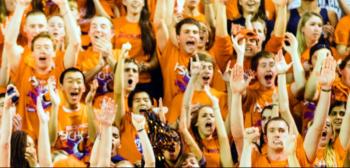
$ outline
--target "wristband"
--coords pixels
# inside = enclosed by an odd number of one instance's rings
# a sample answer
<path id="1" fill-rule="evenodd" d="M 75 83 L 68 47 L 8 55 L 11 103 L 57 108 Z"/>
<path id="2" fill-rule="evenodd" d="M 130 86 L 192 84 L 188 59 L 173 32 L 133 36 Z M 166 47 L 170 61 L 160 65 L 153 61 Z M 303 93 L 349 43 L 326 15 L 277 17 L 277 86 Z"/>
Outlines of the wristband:
<path id="1" fill-rule="evenodd" d="M 145 129 L 143 128 L 139 130 L 136 131 L 140 133 L 141 132 Z"/>
<path id="2" fill-rule="evenodd" d="M 321 91 L 326 92 L 330 92 L 332 90 L 330 89 L 321 89 Z"/>

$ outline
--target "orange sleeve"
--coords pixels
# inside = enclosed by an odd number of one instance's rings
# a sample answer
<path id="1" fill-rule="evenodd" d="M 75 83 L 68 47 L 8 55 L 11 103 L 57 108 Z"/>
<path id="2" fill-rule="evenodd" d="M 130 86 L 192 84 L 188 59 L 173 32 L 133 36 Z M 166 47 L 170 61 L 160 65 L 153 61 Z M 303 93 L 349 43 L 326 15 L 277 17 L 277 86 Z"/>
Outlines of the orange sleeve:
<path id="1" fill-rule="evenodd" d="M 335 37 L 335 42 L 338 44 L 345 45 L 349 45 L 350 39 L 350 16 L 344 16 L 337 24 L 334 35 Z"/>
<path id="2" fill-rule="evenodd" d="M 238 2 L 238 0 L 227 0 L 226 4 L 225 2 L 226 6 L 226 11 L 227 19 L 232 20 L 240 17 L 240 14 L 237 6 Z"/>
<path id="3" fill-rule="evenodd" d="M 233 59 L 233 48 L 230 36 L 220 37 L 216 36 L 215 39 L 213 47 L 209 51 L 211 55 L 215 58 L 216 63 L 219 67 L 222 73 L 223 72 L 225 71 L 227 62 L 231 59 Z"/>
<path id="4" fill-rule="evenodd" d="M 333 149 L 334 149 L 336 154 L 337 166 L 343 166 L 346 158 L 347 152 L 343 147 L 341 144 L 339 136 L 334 143 L 333 145 Z"/>
<path id="5" fill-rule="evenodd" d="M 274 20 L 275 18 L 276 13 L 274 4 L 272 0 L 266 0 L 264 6 L 265 4 L 265 9 L 266 15 L 269 20 Z"/>
<path id="6" fill-rule="evenodd" d="M 113 9 L 113 2 L 110 1 L 112 0 L 100 0 L 100 2 L 105 11 L 109 16 L 113 18 L 114 17 L 114 13 L 112 7 Z"/>
<path id="7" fill-rule="evenodd" d="M 272 35 L 270 39 L 268 41 L 265 47 L 265 49 L 266 51 L 271 52 L 275 54 L 277 54 L 277 53 L 281 48 L 282 50 L 284 37 L 278 37 L 274 35 Z"/>
<path id="8" fill-rule="evenodd" d="M 299 134 L 298 133 L 297 140 L 297 147 L 296 152 L 297 158 L 301 167 L 309 167 L 310 165 L 309 161 L 308 161 L 304 148 L 304 144 L 303 146 L 304 142 L 303 137 Z"/>
<path id="9" fill-rule="evenodd" d="M 166 115 L 167 122 L 171 124 L 177 123 L 176 122 L 177 120 L 180 116 L 181 114 L 183 95 L 182 93 L 177 95 L 176 95 L 174 99 L 172 100 L 171 105 L 169 111 Z"/>

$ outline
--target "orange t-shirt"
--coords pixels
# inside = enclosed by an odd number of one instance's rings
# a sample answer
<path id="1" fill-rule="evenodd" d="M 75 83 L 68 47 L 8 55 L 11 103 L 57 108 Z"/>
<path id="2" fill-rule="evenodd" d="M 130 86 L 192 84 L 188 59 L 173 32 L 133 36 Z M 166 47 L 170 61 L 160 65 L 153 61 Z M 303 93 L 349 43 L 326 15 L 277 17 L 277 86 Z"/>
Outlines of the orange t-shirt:
<path id="1" fill-rule="evenodd" d="M 179 93 L 181 94 L 176 95 L 174 99 L 172 101 L 171 106 L 168 113 L 166 115 L 168 123 L 175 123 L 180 116 L 181 112 L 181 107 L 183 99 L 184 93 Z M 223 119 L 225 119 L 227 114 L 228 114 L 227 94 L 223 92 L 218 91 L 215 89 L 211 88 L 211 92 L 213 95 L 219 99 L 219 104 Z M 192 105 L 196 104 L 205 105 L 212 105 L 212 103 L 204 91 L 194 91 L 194 92 L 192 100 Z"/>
<path id="2" fill-rule="evenodd" d="M 88 157 L 91 151 L 92 147 L 92 143 L 87 143 L 89 139 L 88 138 L 88 120 L 86 108 L 85 104 L 80 104 L 80 108 L 78 110 L 74 111 L 67 109 L 61 105 L 58 111 L 58 137 L 54 147 L 55 150 L 65 150 L 69 154 L 71 154 L 80 159 L 83 159 L 84 157 Z M 81 147 L 82 143 L 84 147 Z"/>
<path id="3" fill-rule="evenodd" d="M 344 45 L 349 46 L 350 42 L 350 15 L 346 16 L 343 16 L 339 22 L 337 24 L 334 35 L 335 37 L 335 41 L 337 44 L 341 44 Z"/>
<path id="4" fill-rule="evenodd" d="M 342 101 L 346 102 L 347 101 L 348 93 L 350 92 L 350 88 L 344 84 L 343 83 L 341 79 L 342 78 L 336 78 L 334 82 L 333 81 L 332 92 L 332 96 L 333 94 L 332 98 L 333 98 L 337 101 Z"/>
<path id="5" fill-rule="evenodd" d="M 143 49 L 141 35 L 141 29 L 139 25 L 139 23 L 133 23 L 128 21 L 125 16 L 115 19 L 113 22 L 115 29 L 114 28 L 115 36 L 115 42 L 114 44 L 115 48 L 121 49 L 121 48 L 124 43 L 129 42 L 132 46 L 132 47 L 129 53 L 129 58 L 133 58 L 138 63 L 142 63 L 149 62 L 151 57 L 150 56 L 145 54 Z M 151 74 L 146 72 L 143 72 L 139 74 L 139 82 L 142 83 L 150 83 L 151 81 Z"/>
<path id="6" fill-rule="evenodd" d="M 347 152 L 346 151 L 342 146 L 339 138 L 336 138 L 336 140 L 332 145 L 332 147 L 334 151 L 336 162 L 337 163 L 334 163 L 333 167 L 343 167 Z M 317 155 L 315 161 L 313 162 L 313 166 L 318 167 L 321 165 L 324 165 L 325 161 L 325 160 L 327 149 L 325 148 L 321 149 L 318 149 L 317 151 Z"/>
<path id="7" fill-rule="evenodd" d="M 24 55 L 22 55 L 17 71 L 11 71 L 11 79 L 17 88 L 20 94 L 19 101 L 17 105 L 17 113 L 19 113 L 22 118 L 22 129 L 28 133 L 35 141 L 38 138 L 39 122 L 36 112 L 36 99 L 40 90 L 44 91 L 46 90 L 41 88 L 46 85 L 49 77 L 52 76 L 59 82 L 59 77 L 61 73 L 64 69 L 63 60 L 63 54 L 56 55 L 55 64 L 50 73 L 43 75 L 37 74 L 34 69 L 34 65 L 32 61 L 26 63 Z M 44 110 L 48 110 L 51 104 L 49 100 L 49 95 L 45 91 L 45 99 L 43 103 Z M 33 77 L 37 79 L 37 83 L 28 81 Z"/>
<path id="8" fill-rule="evenodd" d="M 118 154 L 124 158 L 132 163 L 136 162 L 141 161 L 142 157 L 142 148 L 140 140 L 137 134 L 137 130 L 133 127 L 131 119 L 131 113 L 126 113 L 122 121 L 122 125 L 120 131 L 120 140 L 121 146 L 118 150 Z"/>
<path id="9" fill-rule="evenodd" d="M 238 0 L 227 0 L 226 5 L 226 14 L 228 19 L 230 19 L 230 20 L 239 18 L 241 14 L 239 13 L 238 6 Z M 268 0 L 264 1 L 264 7 L 266 15 L 269 20 L 274 20 L 275 18 L 276 12 L 274 4 L 272 0 Z"/>
<path id="10" fill-rule="evenodd" d="M 270 161 L 267 156 L 267 144 L 265 143 L 262 148 L 260 154 L 258 151 L 254 150 L 252 152 L 252 167 L 288 167 L 288 160 L 280 161 Z M 299 134 L 297 137 L 296 151 L 296 155 L 299 162 L 300 166 L 304 167 L 308 167 L 310 166 L 305 152 L 303 144 L 304 142 L 302 136 Z"/>
<path id="11" fill-rule="evenodd" d="M 207 21 L 205 17 L 205 15 L 201 14 L 200 14 L 196 16 L 191 16 L 184 14 L 183 13 L 183 18 L 192 18 L 200 22 L 207 23 Z"/>
<path id="12" fill-rule="evenodd" d="M 221 163 L 220 162 L 220 146 L 217 138 L 213 138 L 209 140 L 205 139 L 202 140 L 203 145 L 202 152 L 203 150 L 203 155 L 206 161 L 206 167 L 220 167 Z"/>

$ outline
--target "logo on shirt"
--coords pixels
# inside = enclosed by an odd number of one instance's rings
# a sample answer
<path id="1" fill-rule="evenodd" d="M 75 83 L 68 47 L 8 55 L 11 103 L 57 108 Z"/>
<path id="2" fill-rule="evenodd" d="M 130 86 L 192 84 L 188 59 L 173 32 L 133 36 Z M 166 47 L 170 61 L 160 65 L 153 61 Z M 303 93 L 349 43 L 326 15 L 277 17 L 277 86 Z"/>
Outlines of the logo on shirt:
<path id="1" fill-rule="evenodd" d="M 97 79 L 99 85 L 96 92 L 98 93 L 96 94 L 100 94 L 102 95 L 106 93 L 113 91 L 107 87 L 112 81 L 113 83 L 113 74 L 112 74 L 110 69 L 109 66 L 105 66 L 102 71 L 101 71 L 97 74 L 95 78 Z"/>
<path id="2" fill-rule="evenodd" d="M 45 80 L 39 80 L 34 76 L 33 76 L 29 78 L 29 81 L 32 87 L 30 91 L 27 94 L 28 101 L 26 103 L 26 110 L 29 112 L 36 112 L 36 105 L 37 97 L 41 94 L 45 95 L 44 97 L 43 95 L 42 105 L 44 109 L 44 110 L 51 106 L 52 103 L 47 99 L 48 95 L 46 95 L 48 92 L 48 90 L 46 85 L 47 81 Z"/>
<path id="3" fill-rule="evenodd" d="M 183 92 L 185 91 L 188 83 L 190 79 L 190 77 L 189 73 L 186 68 L 186 67 L 183 66 L 178 64 L 179 63 L 176 63 L 175 68 L 176 79 L 175 80 L 175 85 L 178 86 L 179 89 Z"/>
<path id="4" fill-rule="evenodd" d="M 140 139 L 136 134 L 135 139 L 134 141 L 137 147 L 137 149 L 141 154 L 143 152 L 141 143 Z"/>

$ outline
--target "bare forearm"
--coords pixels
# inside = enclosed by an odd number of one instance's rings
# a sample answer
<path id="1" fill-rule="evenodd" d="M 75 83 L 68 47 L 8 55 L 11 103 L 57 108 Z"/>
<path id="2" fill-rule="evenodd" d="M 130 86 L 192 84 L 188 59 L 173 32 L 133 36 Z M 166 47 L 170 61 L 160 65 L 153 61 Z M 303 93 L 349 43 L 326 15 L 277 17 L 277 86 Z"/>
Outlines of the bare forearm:
<path id="1" fill-rule="evenodd" d="M 9 167 L 10 165 L 10 159 L 11 141 L 12 123 L 12 117 L 11 113 L 7 110 L 4 110 L 2 116 L 1 121 L 1 125 L 0 148 L 0 166 L 3 167 Z"/>
<path id="2" fill-rule="evenodd" d="M 346 15 L 350 15 L 350 8 L 349 4 L 346 4 L 348 3 L 344 0 L 338 0 L 339 4 L 340 7 L 345 14 Z"/>
<path id="3" fill-rule="evenodd" d="M 240 159 L 240 162 L 239 167 L 252 167 L 252 162 L 251 158 L 252 152 L 252 144 L 247 142 L 244 142 L 242 155 Z"/>
<path id="4" fill-rule="evenodd" d="M 25 7 L 21 5 L 20 5 L 17 3 L 14 13 L 9 23 L 7 29 L 6 27 L 7 32 L 4 32 L 4 36 L 5 44 L 9 44 L 13 46 L 16 45 L 18 34 L 19 36 L 20 27 L 22 19 L 23 13 L 24 15 Z"/>
<path id="5" fill-rule="evenodd" d="M 51 112 L 50 118 L 48 124 L 49 131 L 50 143 L 52 146 L 55 144 L 58 134 L 57 131 L 58 133 L 58 106 L 54 105 L 52 109 L 54 109 Z"/>
<path id="6" fill-rule="evenodd" d="M 194 154 L 197 160 L 201 160 L 203 156 L 202 152 L 195 140 L 194 140 L 192 136 L 188 131 L 187 128 L 186 130 L 182 132 L 182 133 L 184 140 L 189 147 L 191 152 Z"/>
<path id="7" fill-rule="evenodd" d="M 297 158 L 296 153 L 294 153 L 288 156 L 288 166 L 291 167 L 300 167 L 300 164 Z"/>
<path id="8" fill-rule="evenodd" d="M 103 7 L 101 3 L 100 4 L 100 0 L 93 0 L 97 14 L 101 16 L 103 16 L 110 19 L 110 17 Z"/>
<path id="9" fill-rule="evenodd" d="M 107 126 L 103 125 L 101 129 L 102 130 L 101 135 L 101 144 L 103 144 L 105 145 L 101 148 L 100 149 L 99 153 L 101 157 L 98 161 L 98 166 L 107 167 L 111 166 L 110 165 L 111 156 L 112 142 L 112 128 L 111 126 Z"/>
<path id="10" fill-rule="evenodd" d="M 143 156 L 145 163 L 145 167 L 155 167 L 155 157 L 151 143 L 145 130 L 142 131 L 137 133 L 140 138 L 141 144 L 142 145 L 142 149 L 144 149 Z"/>
<path id="11" fill-rule="evenodd" d="M 306 81 L 305 76 L 305 71 L 304 71 L 297 49 L 292 55 L 291 53 L 293 64 L 293 72 L 295 83 L 294 81 L 296 88 L 294 95 L 295 93 L 295 97 L 305 86 Z"/>
<path id="12" fill-rule="evenodd" d="M 276 8 L 277 12 L 277 15 L 275 23 L 273 32 L 275 36 L 280 37 L 284 37 L 285 31 L 286 33 L 287 19 L 287 5 L 283 6 L 280 6 Z"/>
<path id="13" fill-rule="evenodd" d="M 96 126 L 94 120 L 95 122 L 94 111 L 94 106 L 93 108 L 92 104 L 86 104 L 86 108 L 88 123 L 88 131 L 89 139 L 93 142 L 95 140 L 96 136 Z"/>
<path id="14" fill-rule="evenodd" d="M 242 102 L 242 97 L 240 94 L 234 93 L 232 95 L 231 106 L 236 108 L 231 108 L 231 123 L 230 125 L 232 137 L 233 137 L 234 141 L 238 140 L 242 140 L 244 132 L 244 123 L 243 119 Z M 242 151 L 242 146 L 240 146 L 236 148 L 238 148 L 238 151 Z"/>
<path id="15" fill-rule="evenodd" d="M 39 165 L 45 167 L 52 167 L 51 154 L 50 141 L 48 127 L 48 123 L 44 122 L 40 122 L 39 130 L 38 147 L 39 152 L 38 155 L 39 161 Z"/>
<path id="16" fill-rule="evenodd" d="M 221 37 L 222 37 L 228 36 L 227 27 L 226 7 L 222 2 L 221 2 L 217 1 L 216 3 L 217 8 L 216 13 L 216 36 Z"/>

